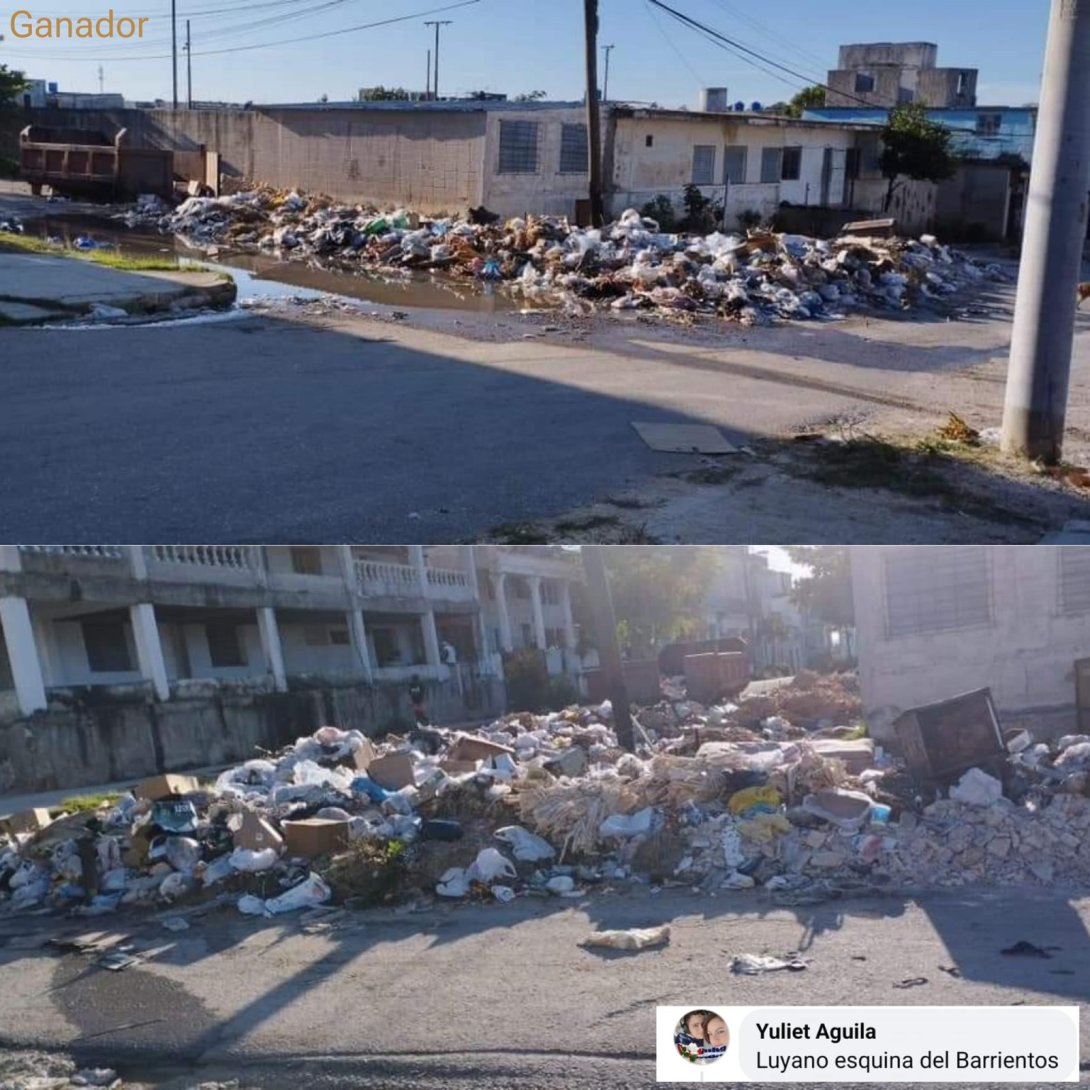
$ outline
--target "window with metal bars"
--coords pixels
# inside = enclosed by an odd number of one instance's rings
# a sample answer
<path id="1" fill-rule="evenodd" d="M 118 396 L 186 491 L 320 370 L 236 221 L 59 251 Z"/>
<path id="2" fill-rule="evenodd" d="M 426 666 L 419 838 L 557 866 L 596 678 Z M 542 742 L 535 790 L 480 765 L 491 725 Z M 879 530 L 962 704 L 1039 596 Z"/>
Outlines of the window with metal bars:
<path id="1" fill-rule="evenodd" d="M 723 179 L 725 183 L 734 185 L 746 183 L 747 150 L 745 146 L 729 146 L 724 147 Z"/>
<path id="2" fill-rule="evenodd" d="M 715 145 L 695 145 L 693 149 L 692 170 L 691 182 L 696 185 L 710 185 L 714 183 L 715 160 Z"/>
<path id="3" fill-rule="evenodd" d="M 1090 549 L 1068 547 L 1059 549 L 1059 608 L 1061 613 L 1072 614 L 1090 612 Z"/>
<path id="4" fill-rule="evenodd" d="M 783 160 L 783 149 L 778 147 L 767 147 L 762 149 L 760 182 L 764 184 L 779 183 L 781 179 Z"/>
<path id="5" fill-rule="evenodd" d="M 536 174 L 538 170 L 538 153 L 539 123 L 532 121 L 501 120 L 499 134 L 499 161 L 497 174 Z"/>
<path id="6" fill-rule="evenodd" d="M 989 557 L 984 548 L 968 546 L 897 550 L 884 555 L 884 584 L 886 603 L 886 636 L 890 638 L 972 628 L 990 624 L 992 617 Z"/>
<path id="7" fill-rule="evenodd" d="M 561 140 L 559 174 L 584 174 L 588 172 L 588 137 L 586 124 L 566 123 L 561 125 Z"/>

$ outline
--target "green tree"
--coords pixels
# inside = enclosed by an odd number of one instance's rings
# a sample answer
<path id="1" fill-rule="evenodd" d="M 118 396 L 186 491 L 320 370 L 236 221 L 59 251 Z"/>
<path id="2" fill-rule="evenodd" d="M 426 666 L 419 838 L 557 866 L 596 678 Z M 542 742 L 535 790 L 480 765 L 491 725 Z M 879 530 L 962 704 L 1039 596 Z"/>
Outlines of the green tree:
<path id="1" fill-rule="evenodd" d="M 957 163 L 951 149 L 952 134 L 949 129 L 928 117 L 926 103 L 914 102 L 893 108 L 881 135 L 883 147 L 879 162 L 882 173 L 889 181 L 884 209 L 890 209 L 895 191 L 907 179 L 938 182 L 953 176 Z"/>
<path id="2" fill-rule="evenodd" d="M 810 569 L 809 575 L 795 581 L 792 592 L 792 601 L 800 609 L 831 626 L 841 627 L 854 625 L 854 612 L 849 551 L 845 547 L 825 546 L 789 546 L 784 548 L 793 561 Z"/>
<path id="3" fill-rule="evenodd" d="M 5 65 L 0 64 L 0 105 L 10 104 L 16 101 L 19 94 L 23 92 L 28 85 L 23 72 L 10 69 Z"/>
<path id="4" fill-rule="evenodd" d="M 358 95 L 358 101 L 406 101 L 410 99 L 410 92 L 403 87 L 387 88 L 382 85 L 368 88 L 361 88 Z"/>
<path id="5" fill-rule="evenodd" d="M 606 548 L 604 556 L 618 628 L 618 639 L 634 658 L 648 657 L 664 644 L 676 639 L 703 635 L 704 624 L 701 607 L 720 568 L 719 550 L 710 547 L 627 546 Z"/>
<path id="6" fill-rule="evenodd" d="M 825 89 L 816 85 L 805 88 L 793 97 L 783 110 L 784 115 L 793 118 L 800 118 L 806 109 L 821 107 L 825 104 Z"/>
<path id="7" fill-rule="evenodd" d="M 547 96 L 547 92 L 543 90 L 533 90 L 526 93 L 521 93 L 515 96 L 513 101 L 518 102 L 526 102 L 544 100 Z"/>

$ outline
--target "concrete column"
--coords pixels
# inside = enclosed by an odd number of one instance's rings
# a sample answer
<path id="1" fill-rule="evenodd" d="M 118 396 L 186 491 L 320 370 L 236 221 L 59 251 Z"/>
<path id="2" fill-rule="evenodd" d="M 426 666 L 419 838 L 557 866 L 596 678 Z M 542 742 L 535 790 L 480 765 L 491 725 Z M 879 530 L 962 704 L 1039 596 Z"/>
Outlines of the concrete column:
<path id="1" fill-rule="evenodd" d="M 424 640 L 426 661 L 429 667 L 437 667 L 442 664 L 441 660 L 435 614 L 433 610 L 428 610 L 420 616 Z"/>
<path id="2" fill-rule="evenodd" d="M 571 598 L 571 584 L 565 580 L 560 583 L 561 602 L 563 613 L 565 643 L 567 650 L 575 650 L 576 640 Z"/>
<path id="3" fill-rule="evenodd" d="M 151 603 L 138 603 L 131 606 L 129 610 L 140 672 L 144 679 L 152 682 L 157 698 L 161 701 L 169 700 L 170 692 L 165 663 L 154 607 Z"/>
<path id="4" fill-rule="evenodd" d="M 26 598 L 18 597 L 0 597 L 0 620 L 21 714 L 28 716 L 47 707 L 45 684 Z"/>
<path id="5" fill-rule="evenodd" d="M 1084 0 L 1052 0 L 1040 99 L 1026 209 L 1000 444 L 1006 453 L 1055 462 L 1061 458 L 1068 394 L 1079 279 L 1088 213 L 1087 194 L 1090 183 L 1090 5 Z"/>
<path id="6" fill-rule="evenodd" d="M 359 591 L 358 581 L 354 558 L 352 552 L 351 545 L 336 546 L 340 566 L 345 585 L 350 601 L 354 601 Z"/>
<path id="7" fill-rule="evenodd" d="M 35 643 L 38 650 L 40 667 L 46 688 L 63 685 L 63 671 L 59 669 L 54 645 L 52 625 L 50 621 L 36 616 L 32 621 L 32 626 Z"/>
<path id="8" fill-rule="evenodd" d="M 352 648 L 367 684 L 373 684 L 373 675 L 363 614 L 361 609 L 351 609 L 346 614 Z"/>
<path id="9" fill-rule="evenodd" d="M 542 650 L 547 650 L 547 644 L 541 593 L 541 577 L 534 576 L 528 578 L 531 596 L 535 642 L 536 646 Z"/>
<path id="10" fill-rule="evenodd" d="M 282 648 L 275 610 L 270 607 L 260 607 L 256 610 L 262 649 L 268 668 L 273 677 L 275 689 L 281 692 L 287 691 L 287 681 Z"/>
<path id="11" fill-rule="evenodd" d="M 507 577 L 506 573 L 499 573 L 495 576 L 496 596 L 500 622 L 501 648 L 502 652 L 511 652 L 513 648 L 513 643 L 510 619 L 506 595 L 506 583 Z"/>
<path id="12" fill-rule="evenodd" d="M 477 653 L 476 657 L 478 662 L 484 662 L 488 654 L 488 645 L 476 566 L 476 557 L 474 545 L 463 546 L 463 563 L 469 580 L 469 584 L 476 609 L 474 616 L 473 630 Z"/>
<path id="13" fill-rule="evenodd" d="M 426 600 L 429 596 L 429 586 L 427 578 L 423 547 L 419 545 L 410 545 L 408 549 L 410 565 L 416 570 L 420 595 Z"/>
<path id="14" fill-rule="evenodd" d="M 12 545 L 2 545 L 0 548 L 0 572 L 17 572 L 21 570 L 21 561 L 18 546 Z"/>
<path id="15" fill-rule="evenodd" d="M 128 549 L 131 570 L 134 578 L 142 581 L 146 581 L 148 577 L 147 564 L 143 546 L 130 546 Z"/>

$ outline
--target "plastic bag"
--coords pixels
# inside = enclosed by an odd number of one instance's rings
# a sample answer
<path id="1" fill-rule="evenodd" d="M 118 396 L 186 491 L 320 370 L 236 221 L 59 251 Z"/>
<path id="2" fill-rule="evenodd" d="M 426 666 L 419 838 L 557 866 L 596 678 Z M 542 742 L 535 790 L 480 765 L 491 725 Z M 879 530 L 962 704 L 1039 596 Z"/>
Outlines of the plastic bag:
<path id="1" fill-rule="evenodd" d="M 484 848 L 478 854 L 474 862 L 469 869 L 469 879 L 490 883 L 500 878 L 513 878 L 517 876 L 517 872 L 513 864 L 500 852 L 494 848 Z"/>
<path id="2" fill-rule="evenodd" d="M 163 899 L 170 901 L 185 894 L 189 889 L 192 879 L 184 873 L 176 872 L 166 876 L 159 888 L 159 894 Z"/>
<path id="3" fill-rule="evenodd" d="M 469 892 L 469 880 L 465 868 L 455 867 L 445 871 L 436 887 L 437 894 L 446 897 L 463 897 Z"/>
<path id="4" fill-rule="evenodd" d="M 502 903 L 509 903 L 515 899 L 516 895 L 515 891 L 511 887 L 503 885 L 495 885 L 490 888 L 493 896 Z"/>
<path id="5" fill-rule="evenodd" d="M 332 896 L 332 890 L 318 874 L 311 872 L 303 882 L 282 894 L 265 902 L 266 910 L 273 914 L 282 914 L 312 907 L 326 903 Z"/>
<path id="6" fill-rule="evenodd" d="M 228 858 L 229 865 L 233 870 L 249 873 L 254 873 L 270 869 L 276 864 L 278 856 L 277 849 L 270 847 L 259 851 L 241 848 L 235 849 Z M 206 871 L 206 884 L 208 884 L 207 873 Z"/>
<path id="7" fill-rule="evenodd" d="M 663 925 L 656 928 L 617 930 L 609 930 L 594 933 L 585 940 L 583 945 L 593 947 L 602 947 L 621 950 L 640 950 L 668 943 L 670 938 L 670 925 Z"/>
<path id="8" fill-rule="evenodd" d="M 622 839 L 645 834 L 651 832 L 654 809 L 649 807 L 630 815 L 614 814 L 603 821 L 599 828 L 599 835 L 603 837 L 611 837 Z"/>
<path id="9" fill-rule="evenodd" d="M 551 893 L 558 895 L 566 895 L 572 893 L 575 885 L 574 881 L 570 876 L 564 875 L 558 875 L 549 879 L 546 883 L 546 889 Z"/>
<path id="10" fill-rule="evenodd" d="M 246 894 L 241 896 L 237 904 L 238 909 L 242 914 L 258 916 L 265 914 L 265 903 L 263 899 L 250 894 Z"/>
<path id="11" fill-rule="evenodd" d="M 971 768 L 964 773 L 958 783 L 950 789 L 949 796 L 951 800 L 974 806 L 991 806 L 1002 796 L 1002 785 L 999 780 L 978 768 Z"/>
<path id="12" fill-rule="evenodd" d="M 230 854 L 226 854 L 217 858 L 205 867 L 201 876 L 205 886 L 211 886 L 231 876 L 236 871 L 231 862 Z"/>
<path id="13" fill-rule="evenodd" d="M 165 855 L 167 862 L 177 871 L 190 873 L 200 860 L 201 852 L 201 846 L 198 841 L 184 837 L 173 837 L 168 840 L 165 849 Z"/>
<path id="14" fill-rule="evenodd" d="M 556 854 L 554 848 L 543 838 L 520 826 L 508 826 L 496 830 L 494 836 L 510 845 L 516 860 L 535 862 L 551 858 Z"/>

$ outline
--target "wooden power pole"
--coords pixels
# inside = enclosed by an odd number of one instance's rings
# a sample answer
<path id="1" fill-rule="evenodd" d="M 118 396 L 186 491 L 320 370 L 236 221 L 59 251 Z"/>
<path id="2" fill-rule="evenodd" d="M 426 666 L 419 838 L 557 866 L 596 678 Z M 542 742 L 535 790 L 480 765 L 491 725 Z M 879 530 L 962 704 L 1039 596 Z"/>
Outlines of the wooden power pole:
<path id="1" fill-rule="evenodd" d="M 614 725 L 619 745 L 631 753 L 634 749 L 633 729 L 617 633 L 617 627 L 601 546 L 585 546 L 581 549 L 589 599 L 595 628 L 596 642 L 607 694 L 612 704 Z"/>
<path id="2" fill-rule="evenodd" d="M 597 80 L 597 62 L 598 0 L 584 0 L 585 26 L 586 94 L 590 222 L 592 227 L 602 226 L 604 219 L 601 172 L 601 140 L 599 98 Z"/>

